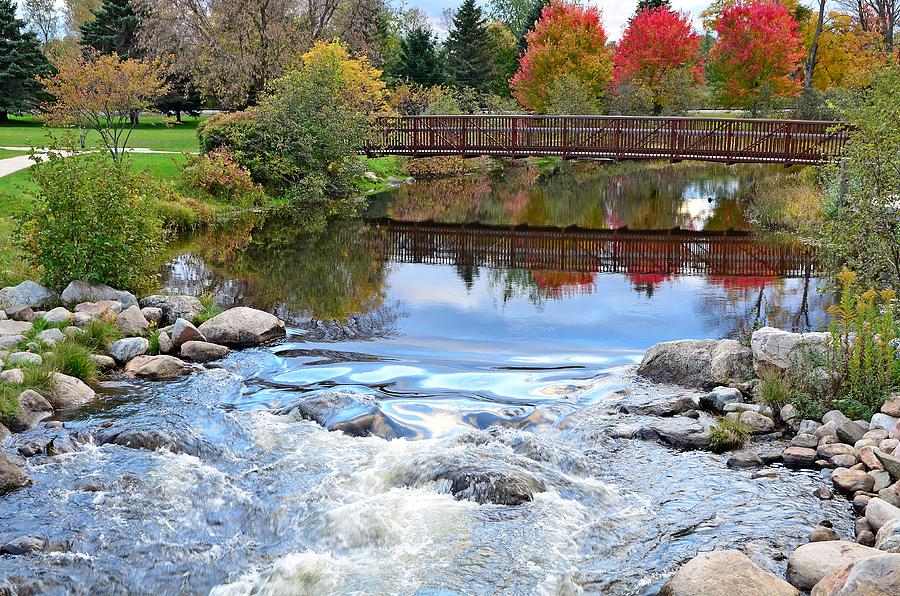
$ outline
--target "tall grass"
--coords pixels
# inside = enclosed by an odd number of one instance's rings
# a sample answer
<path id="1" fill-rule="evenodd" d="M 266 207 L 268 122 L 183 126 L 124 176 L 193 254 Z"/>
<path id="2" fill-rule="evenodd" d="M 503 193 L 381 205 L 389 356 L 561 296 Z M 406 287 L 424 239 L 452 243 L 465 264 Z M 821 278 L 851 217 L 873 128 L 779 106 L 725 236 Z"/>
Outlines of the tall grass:
<path id="1" fill-rule="evenodd" d="M 75 338 L 75 342 L 95 352 L 107 352 L 112 344 L 123 338 L 122 332 L 113 322 L 98 318 L 90 321 L 83 329 L 84 333 Z"/>
<path id="2" fill-rule="evenodd" d="M 726 418 L 721 418 L 716 421 L 716 426 L 711 430 L 710 437 L 710 446 L 713 451 L 720 453 L 730 450 L 742 448 L 749 441 L 752 429 L 740 422 Z"/>
<path id="3" fill-rule="evenodd" d="M 49 370 L 80 379 L 86 383 L 96 382 L 98 371 L 97 366 L 91 357 L 92 353 L 90 349 L 73 341 L 65 341 L 57 344 L 54 348 L 52 356 L 48 358 L 46 364 Z"/>

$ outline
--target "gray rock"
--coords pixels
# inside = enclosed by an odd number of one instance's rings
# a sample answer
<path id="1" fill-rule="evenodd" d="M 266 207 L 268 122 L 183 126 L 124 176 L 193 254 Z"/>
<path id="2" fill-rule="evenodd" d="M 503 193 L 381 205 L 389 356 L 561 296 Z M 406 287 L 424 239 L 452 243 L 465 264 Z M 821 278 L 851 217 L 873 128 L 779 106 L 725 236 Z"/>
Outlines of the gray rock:
<path id="1" fill-rule="evenodd" d="M 859 462 L 855 456 L 847 454 L 839 454 L 830 458 L 829 462 L 835 466 L 838 467 L 850 468 L 856 465 Z"/>
<path id="2" fill-rule="evenodd" d="M 786 404 L 780 409 L 779 414 L 781 420 L 787 422 L 800 418 L 800 414 L 797 408 L 792 404 Z"/>
<path id="3" fill-rule="evenodd" d="M 163 312 L 161 308 L 148 306 L 141 308 L 141 313 L 147 321 L 158 325 L 162 322 L 163 318 Z"/>
<path id="4" fill-rule="evenodd" d="M 143 315 L 140 309 L 136 306 L 130 306 L 116 316 L 116 324 L 125 336 L 135 336 L 143 334 L 148 328 L 150 324 Z"/>
<path id="5" fill-rule="evenodd" d="M 25 380 L 23 371 L 17 367 L 0 372 L 0 382 L 16 385 L 23 384 Z"/>
<path id="6" fill-rule="evenodd" d="M 224 312 L 208 320 L 200 326 L 199 330 L 209 342 L 232 347 L 247 347 L 260 345 L 269 341 L 284 337 L 286 333 L 284 323 L 275 316 L 265 312 L 245 307 L 237 307 Z"/>
<path id="7" fill-rule="evenodd" d="M 192 322 L 204 309 L 202 302 L 197 298 L 192 296 L 178 295 L 169 296 L 163 295 L 152 295 L 141 299 L 140 303 L 142 307 L 159 308 L 162 312 L 162 318 L 160 322 L 163 325 L 173 325 L 177 319 L 182 318 Z"/>
<path id="8" fill-rule="evenodd" d="M 42 308 L 52 303 L 55 299 L 55 295 L 48 289 L 30 280 L 27 280 L 16 286 L 6 287 L 0 290 L 0 309 L 4 309 L 20 305 L 26 305 L 33 308 Z"/>
<path id="9" fill-rule="evenodd" d="M 818 429 L 821 428 L 822 424 L 816 421 L 812 420 L 801 420 L 798 431 L 799 432 L 811 434 L 815 434 Z"/>
<path id="10" fill-rule="evenodd" d="M 887 522 L 878 530 L 875 541 L 875 548 L 886 552 L 895 553 L 900 553 L 900 518 L 894 518 Z"/>
<path id="11" fill-rule="evenodd" d="M 851 495 L 859 491 L 866 492 L 870 492 L 874 484 L 874 479 L 863 471 L 843 468 L 836 468 L 832 474 L 832 482 L 838 490 L 846 494 Z"/>
<path id="12" fill-rule="evenodd" d="M 0 323 L 0 337 L 22 336 L 28 333 L 32 330 L 33 326 L 32 322 L 22 321 L 2 320 Z"/>
<path id="13" fill-rule="evenodd" d="M 194 370 L 192 366 L 175 357 L 166 355 L 148 356 L 141 355 L 130 360 L 123 371 L 125 375 L 154 381 L 171 380 L 189 374 Z"/>
<path id="14" fill-rule="evenodd" d="M 900 518 L 900 509 L 878 497 L 871 498 L 866 506 L 865 515 L 871 528 L 876 532 L 887 523 L 895 519 Z"/>
<path id="15" fill-rule="evenodd" d="M 818 444 L 818 439 L 814 435 L 802 433 L 795 436 L 791 441 L 791 446 L 802 447 L 809 449 L 813 449 L 817 448 Z"/>
<path id="16" fill-rule="evenodd" d="M 73 318 L 80 314 L 86 315 L 90 318 L 96 318 L 100 317 L 111 318 L 121 313 L 124 308 L 122 302 L 115 300 L 101 300 L 94 302 L 84 302 L 78 303 L 75 307 L 75 311 Z"/>
<path id="17" fill-rule="evenodd" d="M 68 323 L 72 321 L 73 313 L 63 307 L 57 307 L 44 314 L 43 319 L 51 323 L 55 324 Z"/>
<path id="18" fill-rule="evenodd" d="M 885 429 L 879 428 L 874 428 L 876 429 L 866 431 L 864 435 L 863 434 L 863 439 L 869 439 L 874 440 L 879 442 L 888 438 L 888 433 Z"/>
<path id="19" fill-rule="evenodd" d="M 14 348 L 26 340 L 26 337 L 22 335 L 14 335 L 10 336 L 0 336 L 0 349 L 5 348 Z M 8 359 L 8 352 L 6 356 Z"/>
<path id="20" fill-rule="evenodd" d="M 206 338 L 190 321 L 180 318 L 175 321 L 170 337 L 175 350 L 179 348 L 186 342 L 192 341 L 207 342 Z"/>
<path id="21" fill-rule="evenodd" d="M 51 372 L 48 378 L 49 393 L 47 397 L 51 404 L 58 409 L 77 407 L 94 400 L 96 397 L 96 392 L 79 379 L 70 376 L 55 372 Z"/>
<path id="22" fill-rule="evenodd" d="M 43 420 L 52 416 L 53 412 L 53 406 L 45 398 L 35 391 L 29 389 L 21 392 L 18 398 L 18 407 L 15 413 L 5 421 L 10 429 L 15 432 L 22 432 L 34 427 Z"/>
<path id="23" fill-rule="evenodd" d="M 791 468 L 812 468 L 817 456 L 815 450 L 809 448 L 797 447 L 789 447 L 783 451 L 782 455 L 785 466 Z"/>
<path id="24" fill-rule="evenodd" d="M 884 470 L 887 471 L 894 480 L 900 480 L 900 457 L 889 455 L 880 451 L 874 451 L 874 454 L 882 464 Z"/>
<path id="25" fill-rule="evenodd" d="M 862 439 L 866 431 L 854 422 L 848 421 L 838 425 L 837 430 L 837 436 L 841 441 L 852 445 L 857 441 Z"/>
<path id="26" fill-rule="evenodd" d="M 746 411 L 750 411 L 762 414 L 771 417 L 773 414 L 772 410 L 767 406 L 757 404 L 745 403 L 730 403 L 726 404 L 725 403 L 724 412 L 734 412 L 741 413 Z"/>
<path id="27" fill-rule="evenodd" d="M 174 346 L 170 337 L 168 333 L 162 330 L 159 335 L 158 340 L 159 346 L 159 350 L 161 354 L 169 354 L 174 350 Z"/>
<path id="28" fill-rule="evenodd" d="M 33 365 L 40 366 L 43 362 L 43 358 L 38 354 L 27 352 L 15 352 L 9 356 L 8 361 L 9 365 Z"/>
<path id="29" fill-rule="evenodd" d="M 740 414 L 740 422 L 750 428 L 752 433 L 757 434 L 762 434 L 772 432 L 775 428 L 775 423 L 771 418 L 755 412 L 750 411 L 746 411 Z"/>
<path id="30" fill-rule="evenodd" d="M 128 362 L 134 358 L 145 354 L 149 348 L 149 341 L 145 338 L 139 337 L 137 338 L 127 338 L 116 341 L 109 349 L 109 353 L 118 363 L 123 364 Z"/>
<path id="31" fill-rule="evenodd" d="M 800 593 L 786 582 L 766 572 L 756 565 L 742 552 L 731 550 L 702 553 L 681 567 L 671 579 L 661 588 L 660 596 L 733 596 L 738 585 L 741 596 L 796 596 Z"/>
<path id="32" fill-rule="evenodd" d="M 39 333 L 35 336 L 38 341 L 45 342 L 52 341 L 52 343 L 66 341 L 67 337 L 59 328 L 49 328 Z"/>
<path id="33" fill-rule="evenodd" d="M 779 375 L 790 368 L 806 360 L 811 356 L 825 356 L 827 352 L 827 343 L 830 337 L 828 333 L 792 333 L 769 327 L 765 327 L 754 332 L 751 338 L 751 350 L 757 372 L 761 377 L 771 374 Z"/>
<path id="34" fill-rule="evenodd" d="M 825 486 L 819 486 L 812 494 L 821 500 L 830 500 L 834 498 L 833 492 Z"/>
<path id="35" fill-rule="evenodd" d="M 863 438 L 855 442 L 852 446 L 856 449 L 861 449 L 867 447 L 878 447 L 878 441 L 871 439 L 867 439 Z"/>
<path id="36" fill-rule="evenodd" d="M 695 408 L 696 404 L 694 400 L 691 396 L 679 396 L 667 400 L 648 404 L 642 404 L 635 406 L 628 405 L 623 408 L 626 413 L 633 413 L 638 415 L 668 417 L 682 414 Z"/>
<path id="37" fill-rule="evenodd" d="M 369 398 L 355 393 L 333 391 L 302 399 L 299 403 L 284 407 L 277 413 L 299 415 L 306 419 L 311 420 L 330 430 L 348 430 L 349 427 L 332 428 L 338 424 L 353 421 L 353 432 L 346 433 L 356 436 L 368 436 L 377 408 L 375 401 Z M 362 421 L 367 421 L 368 428 L 360 425 Z"/>
<path id="38" fill-rule="evenodd" d="M 24 487 L 31 483 L 31 481 L 21 468 L 8 459 L 5 454 L 0 453 L 0 496 L 1 496 Z"/>
<path id="39" fill-rule="evenodd" d="M 734 469 L 747 469 L 760 467 L 765 464 L 758 455 L 752 452 L 746 451 L 741 451 L 733 454 L 726 462 L 727 467 Z"/>
<path id="40" fill-rule="evenodd" d="M 7 318 L 14 321 L 25 322 L 32 322 L 38 318 L 34 311 L 29 306 L 14 306 L 16 307 L 7 308 L 5 311 Z"/>
<path id="41" fill-rule="evenodd" d="M 43 551 L 45 546 L 45 540 L 40 538 L 32 537 L 21 537 L 3 544 L 0 548 L 0 554 L 12 556 L 21 556 Z"/>
<path id="42" fill-rule="evenodd" d="M 115 368 L 116 364 L 115 360 L 109 356 L 97 354 L 91 354 L 91 360 L 102 370 L 110 370 Z"/>
<path id="43" fill-rule="evenodd" d="M 890 504 L 896 507 L 900 508 L 900 482 L 897 482 L 892 485 L 878 492 L 878 497 Z"/>
<path id="44" fill-rule="evenodd" d="M 847 422 L 851 422 L 851 420 L 839 410 L 831 410 L 824 415 L 822 420 L 823 424 L 827 424 L 832 422 L 835 424 L 835 428 Z"/>
<path id="45" fill-rule="evenodd" d="M 802 590 L 810 590 L 829 573 L 855 562 L 870 557 L 880 555 L 881 551 L 852 542 L 839 540 L 839 541 L 812 542 L 801 546 L 794 551 L 788 560 L 786 577 L 789 583 Z"/>
<path id="46" fill-rule="evenodd" d="M 737 389 L 726 387 L 717 387 L 700 398 L 700 406 L 708 410 L 716 412 L 725 412 L 725 407 L 729 404 L 738 403 L 744 400 L 743 394 Z"/>
<path id="47" fill-rule="evenodd" d="M 684 417 L 676 417 L 676 418 L 656 420 L 634 431 L 633 438 L 656 441 L 680 449 L 704 449 L 709 447 L 710 430 L 705 425 L 696 420 Z"/>
<path id="48" fill-rule="evenodd" d="M 181 347 L 181 356 L 195 362 L 204 363 L 215 361 L 226 357 L 230 351 L 227 347 L 202 341 L 187 341 Z"/>
<path id="49" fill-rule="evenodd" d="M 890 486 L 891 482 L 890 476 L 887 472 L 881 471 L 873 470 L 868 472 L 873 478 L 875 480 L 872 491 L 877 493 L 877 492 Z"/>
<path id="50" fill-rule="evenodd" d="M 673 383 L 685 386 L 707 388 L 735 381 L 743 381 L 750 377 L 752 364 L 750 350 L 733 340 L 682 340 L 655 344 L 646 353 L 638 370 L 639 374 L 655 382 Z"/>
<path id="51" fill-rule="evenodd" d="M 870 425 L 871 429 L 882 429 L 888 431 L 896 427 L 899 421 L 900 423 L 900 418 L 894 417 L 881 413 L 877 413 L 872 418 Z"/>
<path id="52" fill-rule="evenodd" d="M 831 572 L 816 585 L 810 596 L 875 596 L 900 594 L 900 554 L 883 554 L 861 560 L 847 565 Z"/>
<path id="53" fill-rule="evenodd" d="M 103 284 L 90 284 L 83 281 L 72 281 L 64 290 L 61 295 L 62 302 L 69 305 L 87 302 L 96 302 L 104 300 L 111 300 L 120 302 L 124 308 L 138 304 L 137 300 L 131 292 L 116 290 Z"/>

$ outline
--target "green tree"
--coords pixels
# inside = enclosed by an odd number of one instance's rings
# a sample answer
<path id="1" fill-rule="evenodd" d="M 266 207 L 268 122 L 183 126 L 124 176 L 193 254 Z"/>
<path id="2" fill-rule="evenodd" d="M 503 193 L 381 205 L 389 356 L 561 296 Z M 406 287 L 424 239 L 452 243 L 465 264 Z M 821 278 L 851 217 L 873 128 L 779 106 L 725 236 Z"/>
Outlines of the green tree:
<path id="1" fill-rule="evenodd" d="M 535 4 L 534 0 L 490 0 L 490 16 L 495 20 L 501 23 L 511 32 L 515 35 L 524 31 L 533 26 L 534 20 L 528 21 L 533 14 Z"/>
<path id="2" fill-rule="evenodd" d="M 412 82 L 428 86 L 440 84 L 444 82 L 443 64 L 438 52 L 435 38 L 430 31 L 422 27 L 417 27 L 400 40 L 400 53 L 399 60 L 394 73 L 398 78 L 405 78 Z"/>
<path id="3" fill-rule="evenodd" d="M 130 0 L 103 0 L 99 10 L 94 13 L 94 20 L 84 23 L 81 28 L 82 44 L 85 48 L 90 48 L 100 54 L 115 54 L 123 59 L 140 57 L 137 39 L 137 35 L 141 20 L 140 15 Z"/>
<path id="4" fill-rule="evenodd" d="M 487 31 L 492 55 L 494 59 L 494 65 L 495 79 L 491 91 L 499 96 L 511 97 L 509 83 L 518 68 L 519 49 L 514 34 L 503 24 L 499 22 L 493 22 L 488 25 Z"/>
<path id="5" fill-rule="evenodd" d="M 485 20 L 480 9 L 473 0 L 465 0 L 454 16 L 445 46 L 447 53 L 447 64 L 451 80 L 459 87 L 470 87 L 482 92 L 488 91 L 495 80 L 494 64 Z"/>
<path id="6" fill-rule="evenodd" d="M 0 0 L 0 122 L 7 122 L 9 113 L 29 110 L 38 107 L 45 96 L 43 86 L 35 77 L 42 75 L 46 76 L 51 73 L 52 67 L 40 50 L 40 45 L 34 33 L 26 31 L 24 22 L 16 18 L 16 5 L 10 0 Z"/>
<path id="7" fill-rule="evenodd" d="M 532 0 L 530 10 L 524 20 L 522 29 L 517 31 L 513 31 L 516 35 L 520 52 L 524 52 L 527 47 L 527 34 L 534 30 L 536 24 L 541 18 L 543 9 L 550 4 L 549 0 Z"/>

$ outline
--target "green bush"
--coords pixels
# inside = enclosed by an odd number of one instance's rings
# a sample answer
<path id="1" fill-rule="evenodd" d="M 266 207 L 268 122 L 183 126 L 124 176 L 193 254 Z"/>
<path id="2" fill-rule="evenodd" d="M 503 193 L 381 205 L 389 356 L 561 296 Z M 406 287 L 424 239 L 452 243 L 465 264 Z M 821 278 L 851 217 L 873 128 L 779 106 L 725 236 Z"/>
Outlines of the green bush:
<path id="1" fill-rule="evenodd" d="M 170 181 L 160 180 L 150 180 L 152 191 L 150 198 L 150 206 L 165 228 L 174 232 L 184 232 L 196 229 L 210 222 L 209 210 L 201 203 L 180 193 Z"/>
<path id="2" fill-rule="evenodd" d="M 82 328 L 83 333 L 75 337 L 75 342 L 87 348 L 93 352 L 108 352 L 110 346 L 118 340 L 123 338 L 123 334 L 115 323 L 98 318 L 90 321 L 86 326 Z"/>
<path id="3" fill-rule="evenodd" d="M 160 336 L 161 332 L 160 329 L 153 327 L 149 333 L 148 338 L 149 343 L 148 350 L 148 354 L 152 355 L 156 355 L 160 354 Z"/>
<path id="4" fill-rule="evenodd" d="M 253 114 L 249 111 L 230 113 L 221 113 L 213 116 L 203 121 L 198 125 L 197 134 L 202 153 L 210 153 L 222 147 L 250 147 L 254 143 L 256 135 L 254 125 Z"/>
<path id="5" fill-rule="evenodd" d="M 203 309 L 193 320 L 194 324 L 199 325 L 219 314 L 226 311 L 225 309 L 215 304 L 214 299 L 212 295 L 207 294 L 200 297 L 201 304 L 203 305 Z"/>
<path id="6" fill-rule="evenodd" d="M 713 451 L 720 453 L 727 451 L 744 447 L 749 440 L 751 435 L 751 429 L 746 425 L 738 421 L 732 420 L 725 418 L 719 418 L 716 422 L 716 426 L 710 430 L 710 446 Z"/>
<path id="7" fill-rule="evenodd" d="M 791 402 L 791 394 L 785 381 L 779 378 L 773 378 L 769 379 L 761 379 L 759 387 L 759 396 L 762 401 L 769 406 L 776 412 L 782 407 Z"/>
<path id="8" fill-rule="evenodd" d="M 20 226 L 22 246 L 32 265 L 43 269 L 43 282 L 50 287 L 61 288 L 73 280 L 107 284 L 119 288 L 140 292 L 153 281 L 153 274 L 166 243 L 166 235 L 161 222 L 153 210 L 144 178 L 133 173 L 127 158 L 114 161 L 104 152 L 70 157 L 51 152 L 47 161 L 30 168 L 30 176 L 37 186 L 33 199 L 33 208 L 23 219 Z"/>
<path id="9" fill-rule="evenodd" d="M 190 157 L 181 174 L 183 183 L 189 188 L 200 190 L 219 200 L 240 205 L 254 205 L 263 203 L 265 199 L 265 192 L 259 184 L 255 183 L 249 170 L 240 164 L 228 148 L 221 147 L 207 154 Z"/>
<path id="10" fill-rule="evenodd" d="M 87 347 L 72 341 L 65 341 L 56 344 L 53 349 L 53 353 L 47 360 L 47 365 L 52 370 L 70 376 L 78 378 L 87 383 L 95 381 L 97 377 L 97 365 L 91 358 L 91 352 Z"/>

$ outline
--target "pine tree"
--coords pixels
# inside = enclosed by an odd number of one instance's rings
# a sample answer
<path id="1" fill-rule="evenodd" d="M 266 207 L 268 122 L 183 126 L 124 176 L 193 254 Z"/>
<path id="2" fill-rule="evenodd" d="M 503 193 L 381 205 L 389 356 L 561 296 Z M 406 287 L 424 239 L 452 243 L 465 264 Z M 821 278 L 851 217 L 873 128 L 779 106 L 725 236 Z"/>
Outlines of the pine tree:
<path id="1" fill-rule="evenodd" d="M 534 29 L 535 25 L 540 19 L 544 8 L 549 5 L 549 0 L 535 0 L 530 13 L 525 19 L 525 25 L 520 31 L 516 32 L 518 45 L 520 52 L 524 52 L 527 48 L 527 43 L 526 36 Z"/>
<path id="2" fill-rule="evenodd" d="M 465 0 L 454 17 L 452 26 L 445 45 L 447 52 L 447 62 L 450 78 L 458 87 L 469 87 L 481 92 L 488 92 L 495 78 L 494 65 L 490 50 L 490 44 L 485 20 L 479 7 L 475 4 L 475 0 Z"/>
<path id="3" fill-rule="evenodd" d="M 638 4 L 635 11 L 635 15 L 645 10 L 658 8 L 663 7 L 671 7 L 670 0 L 639 0 Z"/>
<path id="4" fill-rule="evenodd" d="M 41 53 L 39 43 L 34 33 L 26 31 L 24 22 L 16 18 L 16 7 L 12 0 L 0 0 L 0 122 L 7 122 L 9 113 L 31 110 L 39 106 L 45 95 L 43 87 L 36 79 L 37 75 L 49 75 L 52 68 L 45 56 Z"/>
<path id="5" fill-rule="evenodd" d="M 431 32 L 423 28 L 416 28 L 400 41 L 400 53 L 399 62 L 394 73 L 399 77 L 407 79 L 412 82 L 428 86 L 444 83 L 444 77 L 442 61 L 437 51 L 435 39 Z"/>
<path id="6" fill-rule="evenodd" d="M 95 19 L 87 22 L 81 27 L 82 45 L 86 48 L 90 48 L 101 54 L 117 54 L 121 59 L 132 58 L 140 58 L 137 40 L 137 35 L 141 19 L 140 15 L 130 0 L 103 0 L 99 10 L 95 13 Z"/>

